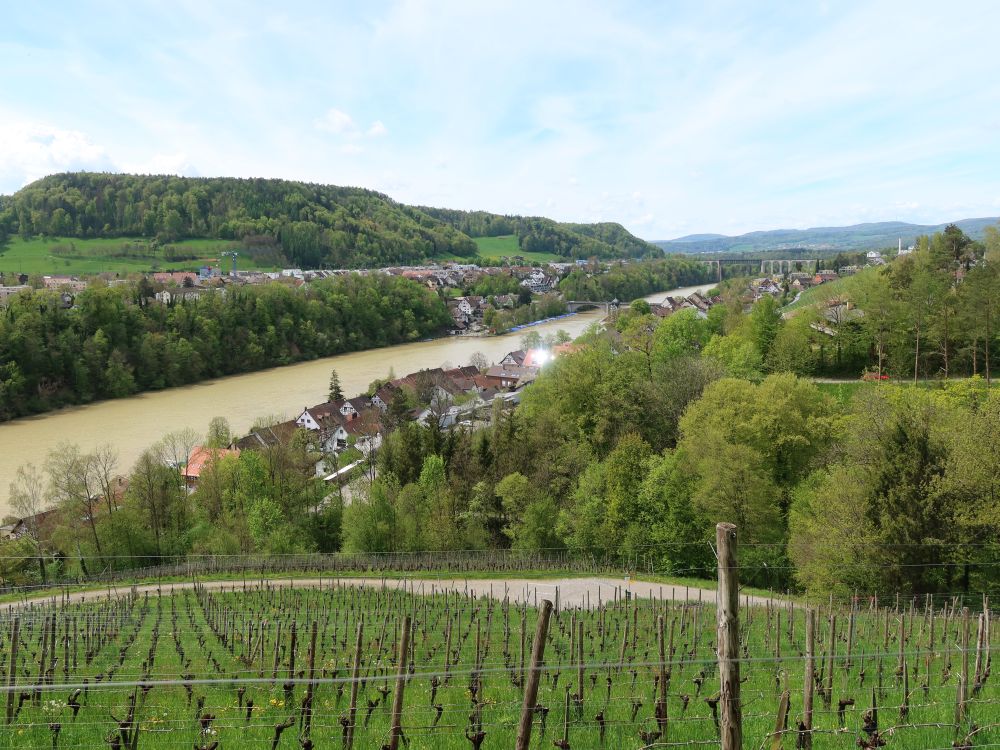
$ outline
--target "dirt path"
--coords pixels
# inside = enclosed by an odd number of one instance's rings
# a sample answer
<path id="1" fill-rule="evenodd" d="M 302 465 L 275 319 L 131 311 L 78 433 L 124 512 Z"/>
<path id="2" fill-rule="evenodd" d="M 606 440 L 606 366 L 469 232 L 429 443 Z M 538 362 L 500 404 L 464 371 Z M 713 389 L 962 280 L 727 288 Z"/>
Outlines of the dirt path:
<path id="1" fill-rule="evenodd" d="M 716 590 L 689 587 L 634 580 L 615 579 L 603 577 L 536 579 L 513 578 L 477 579 L 424 579 L 353 577 L 340 578 L 326 577 L 322 578 L 281 578 L 247 579 L 246 589 L 257 588 L 262 582 L 273 587 L 302 588 L 327 588 L 351 586 L 400 589 L 426 594 L 458 591 L 475 596 L 489 596 L 499 599 L 509 595 L 511 601 L 533 605 L 537 600 L 548 599 L 556 601 L 557 591 L 560 607 L 597 607 L 599 603 L 623 597 L 628 590 L 634 597 L 697 601 L 715 604 Z M 72 593 L 68 597 L 70 602 L 98 601 L 127 593 L 132 587 L 119 585 L 106 589 Z M 138 593 L 161 591 L 165 593 L 194 588 L 194 582 L 164 584 L 143 584 L 135 587 Z M 207 589 L 221 591 L 241 591 L 245 587 L 243 581 L 201 581 Z M 53 596 L 29 598 L 7 605 L 13 610 L 53 600 Z M 766 597 L 748 596 L 740 599 L 756 606 L 768 602 Z"/>

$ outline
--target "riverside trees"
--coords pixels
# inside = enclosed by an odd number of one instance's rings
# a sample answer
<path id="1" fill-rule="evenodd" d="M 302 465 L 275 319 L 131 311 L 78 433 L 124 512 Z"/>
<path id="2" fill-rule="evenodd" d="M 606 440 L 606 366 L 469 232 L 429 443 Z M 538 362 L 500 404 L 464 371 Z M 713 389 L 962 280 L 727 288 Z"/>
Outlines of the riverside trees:
<path id="1" fill-rule="evenodd" d="M 419 340 L 441 329 L 449 319 L 445 305 L 436 294 L 414 282 L 399 277 L 350 275 L 315 282 L 299 290 L 279 284 L 227 288 L 224 294 L 207 292 L 198 298 L 173 305 L 158 305 L 141 296 L 139 287 L 90 288 L 76 295 L 74 307 L 65 309 L 57 292 L 26 291 L 12 298 L 0 315 L 0 418 L 11 418 L 56 407 L 195 382 L 200 380 L 361 349 Z"/>

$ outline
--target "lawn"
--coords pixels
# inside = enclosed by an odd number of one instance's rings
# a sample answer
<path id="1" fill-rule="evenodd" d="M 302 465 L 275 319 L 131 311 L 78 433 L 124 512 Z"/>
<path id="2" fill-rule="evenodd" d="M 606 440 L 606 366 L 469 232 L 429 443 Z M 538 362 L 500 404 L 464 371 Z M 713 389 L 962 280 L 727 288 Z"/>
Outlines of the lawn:
<path id="1" fill-rule="evenodd" d="M 519 247 L 517 237 L 513 235 L 494 237 L 484 237 L 474 238 L 479 250 L 479 254 L 484 258 L 498 259 L 504 256 L 522 256 L 526 261 L 543 262 L 555 262 L 562 261 L 566 259 L 552 253 L 532 252 L 522 251 Z"/>
<path id="2" fill-rule="evenodd" d="M 221 259 L 228 270 L 230 261 L 220 253 L 236 245 L 230 240 L 193 239 L 176 242 L 171 245 L 180 250 L 189 250 L 198 257 L 192 260 L 169 261 L 164 257 L 162 248 L 151 248 L 145 238 L 88 239 L 38 238 L 27 240 L 15 237 L 0 247 L 0 272 L 19 274 L 65 274 L 126 273 L 156 270 L 194 270 L 205 264 L 217 265 Z M 149 252 L 127 257 L 117 257 L 124 244 L 142 244 Z M 237 266 L 242 269 L 254 269 L 259 267 L 248 257 L 240 255 Z"/>

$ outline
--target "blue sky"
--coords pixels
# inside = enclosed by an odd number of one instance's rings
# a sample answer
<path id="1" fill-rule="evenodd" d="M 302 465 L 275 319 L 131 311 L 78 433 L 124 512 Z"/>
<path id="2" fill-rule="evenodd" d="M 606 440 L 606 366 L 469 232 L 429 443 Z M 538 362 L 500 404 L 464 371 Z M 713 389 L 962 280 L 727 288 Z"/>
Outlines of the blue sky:
<path id="1" fill-rule="evenodd" d="M 1000 214 L 1000 55 L 995 54 L 1000 2 L 543 2 L 432 1 L 271 3 L 173 0 L 153 3 L 89 2 L 3 3 L 0 36 L 0 194 L 53 171 L 88 169 L 157 173 L 277 177 L 374 188 L 408 203 L 548 216 L 571 221 L 616 220 L 647 240 L 698 232 L 735 233 L 759 229 L 832 225 L 897 219 L 924 223 Z"/>

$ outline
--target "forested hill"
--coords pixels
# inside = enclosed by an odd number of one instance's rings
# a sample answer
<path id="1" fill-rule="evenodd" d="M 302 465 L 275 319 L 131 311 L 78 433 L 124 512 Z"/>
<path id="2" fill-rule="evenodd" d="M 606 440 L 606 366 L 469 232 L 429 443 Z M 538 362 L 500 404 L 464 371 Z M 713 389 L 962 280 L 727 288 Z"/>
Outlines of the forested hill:
<path id="1" fill-rule="evenodd" d="M 496 216 L 407 206 L 371 190 L 270 179 L 197 178 L 96 173 L 67 173 L 47 176 L 0 200 L 0 244 L 10 235 L 91 238 L 146 237 L 165 243 L 194 238 L 244 240 L 251 255 L 258 248 L 280 251 L 289 265 L 305 267 L 371 267 L 418 263 L 440 257 L 475 258 L 478 248 L 470 237 L 517 233 L 521 250 L 550 252 L 567 258 L 600 257 L 636 257 L 659 251 L 616 224 L 559 224 L 549 219 Z"/>
<path id="2" fill-rule="evenodd" d="M 561 223 L 547 218 L 502 215 L 481 211 L 466 211 L 419 206 L 420 210 L 472 237 L 488 237 L 516 235 L 521 250 L 529 252 L 546 252 L 568 257 L 585 258 L 594 256 L 602 258 L 618 258 L 652 256 L 659 257 L 663 254 L 659 247 L 633 236 L 620 224 L 608 222 L 591 224 Z"/>
<path id="3" fill-rule="evenodd" d="M 26 237 L 41 234 L 63 237 L 155 237 L 166 243 L 186 238 L 252 239 L 254 244 L 277 242 L 290 264 L 311 268 L 373 266 L 417 262 L 440 254 L 472 256 L 477 252 L 474 241 L 442 222 L 374 191 L 279 180 L 222 178 L 196 178 L 90 173 L 68 173 L 49 176 L 27 186 L 8 199 L 6 212 L 10 231 Z"/>

